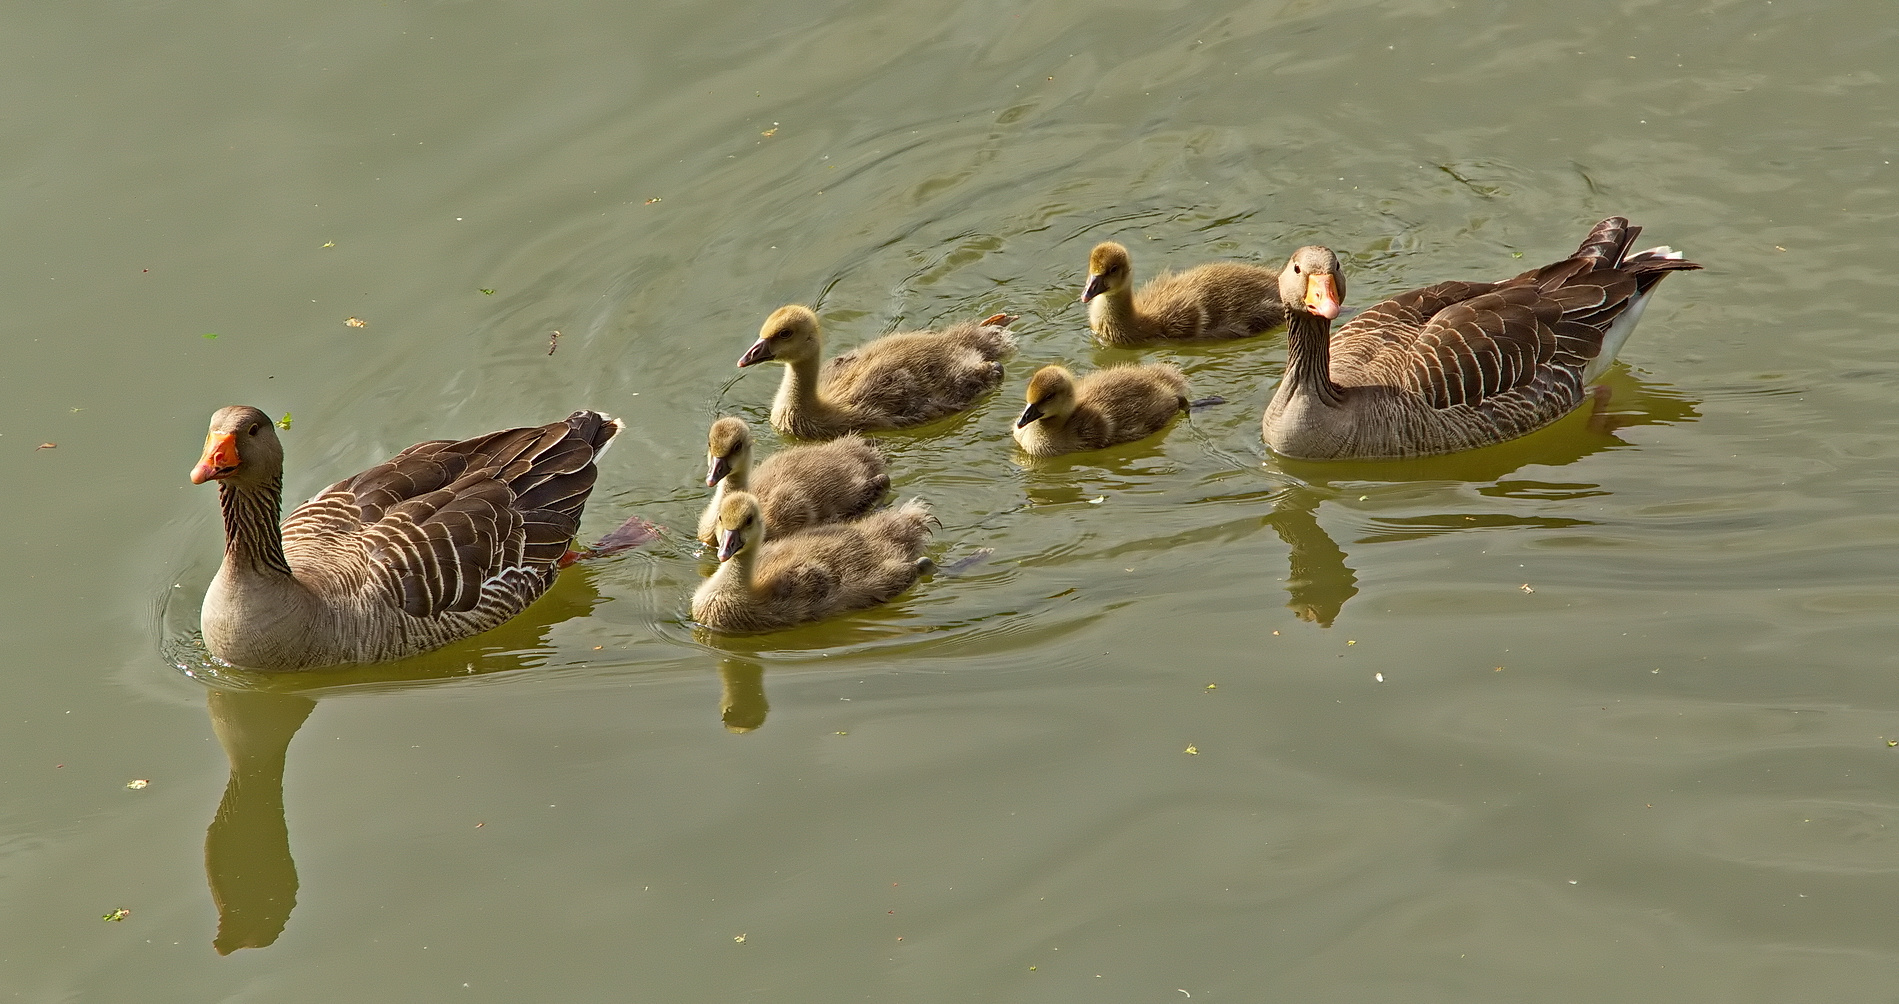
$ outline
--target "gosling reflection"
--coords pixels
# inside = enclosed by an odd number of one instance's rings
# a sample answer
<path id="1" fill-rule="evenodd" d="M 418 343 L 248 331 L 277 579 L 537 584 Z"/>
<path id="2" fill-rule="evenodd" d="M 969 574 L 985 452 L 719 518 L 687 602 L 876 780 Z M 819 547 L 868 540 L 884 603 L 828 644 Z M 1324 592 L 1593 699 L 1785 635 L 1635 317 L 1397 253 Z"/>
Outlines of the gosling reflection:
<path id="1" fill-rule="evenodd" d="M 296 902 L 299 881 L 290 849 L 284 802 L 283 780 L 289 743 L 317 704 L 313 699 L 292 694 L 213 690 L 207 698 L 213 729 L 229 760 L 229 779 L 221 801 L 206 834 L 205 866 L 219 921 L 214 947 L 221 956 L 242 948 L 261 948 L 273 944 L 284 930 Z"/>
<path id="2" fill-rule="evenodd" d="M 1300 620 L 1330 628 L 1347 601 L 1358 593 L 1355 571 L 1346 563 L 1347 554 L 1318 523 L 1316 515 L 1323 496 L 1304 486 L 1297 486 L 1288 491 L 1275 505 L 1273 513 L 1265 520 L 1289 547 L 1289 571 L 1285 586 L 1291 598 L 1287 605 Z"/>
<path id="3" fill-rule="evenodd" d="M 719 671 L 721 684 L 720 717 L 726 730 L 733 733 L 747 733 L 762 727 L 769 712 L 769 705 L 764 688 L 764 668 L 761 664 L 747 660 L 727 658 L 721 661 Z"/>

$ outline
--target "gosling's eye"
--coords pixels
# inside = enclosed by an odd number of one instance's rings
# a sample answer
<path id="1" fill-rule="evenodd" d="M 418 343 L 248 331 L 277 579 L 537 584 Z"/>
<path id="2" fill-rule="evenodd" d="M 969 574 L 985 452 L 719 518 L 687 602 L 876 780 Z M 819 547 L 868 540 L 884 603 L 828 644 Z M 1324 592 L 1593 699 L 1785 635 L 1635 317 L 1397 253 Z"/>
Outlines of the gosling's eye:
<path id="1" fill-rule="evenodd" d="M 247 430 L 248 435 L 254 436 L 258 433 L 260 426 L 254 422 Z"/>
<path id="2" fill-rule="evenodd" d="M 785 329 L 781 329 L 773 333 L 772 338 L 789 338 L 792 334 L 791 329 L 787 328 Z"/>

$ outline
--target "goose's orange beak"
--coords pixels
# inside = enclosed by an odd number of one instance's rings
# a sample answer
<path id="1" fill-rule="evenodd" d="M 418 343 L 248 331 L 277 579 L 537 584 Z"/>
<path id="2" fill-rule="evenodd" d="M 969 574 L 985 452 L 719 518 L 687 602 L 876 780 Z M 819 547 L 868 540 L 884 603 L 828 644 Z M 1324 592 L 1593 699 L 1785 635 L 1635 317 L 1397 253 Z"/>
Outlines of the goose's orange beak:
<path id="1" fill-rule="evenodd" d="M 1334 278 L 1331 274 L 1314 272 L 1308 276 L 1304 306 L 1307 312 L 1330 320 L 1336 318 L 1341 307 Z"/>
<path id="2" fill-rule="evenodd" d="M 189 476 L 192 484 L 202 484 L 208 481 L 225 478 L 235 472 L 240 462 L 236 442 L 236 434 L 229 432 L 212 432 L 207 437 L 202 457 Z"/>

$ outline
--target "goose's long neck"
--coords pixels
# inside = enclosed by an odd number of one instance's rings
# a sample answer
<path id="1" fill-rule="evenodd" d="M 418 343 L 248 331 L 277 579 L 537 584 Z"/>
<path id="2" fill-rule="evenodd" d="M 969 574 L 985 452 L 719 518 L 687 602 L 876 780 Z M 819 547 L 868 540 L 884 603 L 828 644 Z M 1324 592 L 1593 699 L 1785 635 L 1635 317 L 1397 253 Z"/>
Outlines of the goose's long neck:
<path id="1" fill-rule="evenodd" d="M 1344 389 L 1332 381 L 1329 374 L 1330 354 L 1329 348 L 1331 323 L 1328 319 L 1294 309 L 1288 316 L 1288 359 L 1285 380 L 1292 391 L 1310 393 L 1327 405 L 1336 405 L 1344 398 Z"/>
<path id="2" fill-rule="evenodd" d="M 281 476 L 277 474 L 258 484 L 238 484 L 228 481 L 220 482 L 219 489 L 226 543 L 224 566 L 231 573 L 271 577 L 291 577 L 291 569 L 284 555 L 279 521 L 282 493 Z"/>

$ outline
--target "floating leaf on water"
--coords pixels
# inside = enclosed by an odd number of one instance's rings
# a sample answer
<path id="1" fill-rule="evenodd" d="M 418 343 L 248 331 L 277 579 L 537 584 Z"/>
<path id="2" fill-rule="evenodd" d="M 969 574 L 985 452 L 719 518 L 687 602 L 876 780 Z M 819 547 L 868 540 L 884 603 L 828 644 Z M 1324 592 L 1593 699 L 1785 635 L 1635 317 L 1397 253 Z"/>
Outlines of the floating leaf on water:
<path id="1" fill-rule="evenodd" d="M 277 427 L 283 430 L 290 430 L 293 420 L 291 412 L 285 412 L 281 418 L 275 423 Z"/>
<path id="2" fill-rule="evenodd" d="M 495 290 L 491 288 L 479 288 L 479 292 L 485 295 L 494 295 Z"/>
<path id="3" fill-rule="evenodd" d="M 1210 691 L 1217 689 L 1217 684 L 1209 683 L 1205 689 Z"/>
<path id="4" fill-rule="evenodd" d="M 207 340 L 215 340 L 220 336 L 216 333 L 212 332 L 205 332 L 201 337 Z"/>
<path id="5" fill-rule="evenodd" d="M 119 908 L 102 915 L 102 920 L 110 922 L 119 922 L 128 917 L 131 911 L 126 908 Z"/>
<path id="6" fill-rule="evenodd" d="M 320 247 L 325 248 L 331 248 L 335 246 L 334 241 L 330 242 L 326 242 Z"/>
<path id="7" fill-rule="evenodd" d="M 652 197 L 644 201 L 644 205 L 650 205 L 658 203 L 663 200 L 659 197 Z"/>
<path id="8" fill-rule="evenodd" d="M 1523 257 L 1523 252 L 1513 252 L 1512 255 L 1513 258 L 1519 259 Z"/>
<path id="9" fill-rule="evenodd" d="M 134 779 L 125 785 L 126 788 L 132 790 L 139 790 L 148 787 L 151 783 L 149 779 Z"/>
<path id="10" fill-rule="evenodd" d="M 35 449 L 40 450 L 44 450 L 55 449 L 57 444 L 52 442 L 43 442 Z"/>
<path id="11" fill-rule="evenodd" d="M 747 939 L 747 934 L 742 933 L 733 937 L 736 944 L 745 944 Z"/>
<path id="12" fill-rule="evenodd" d="M 1183 752 L 1189 755 L 1198 755 L 1199 752 L 1196 745 L 1188 745 Z"/>
<path id="13" fill-rule="evenodd" d="M 363 319 L 355 316 L 350 316 L 345 319 L 344 324 L 349 327 L 356 328 L 363 328 L 367 326 L 367 322 Z"/>
<path id="14" fill-rule="evenodd" d="M 761 132 L 761 136 L 770 137 L 774 135 L 778 131 L 778 127 L 775 124 L 773 128 Z"/>

